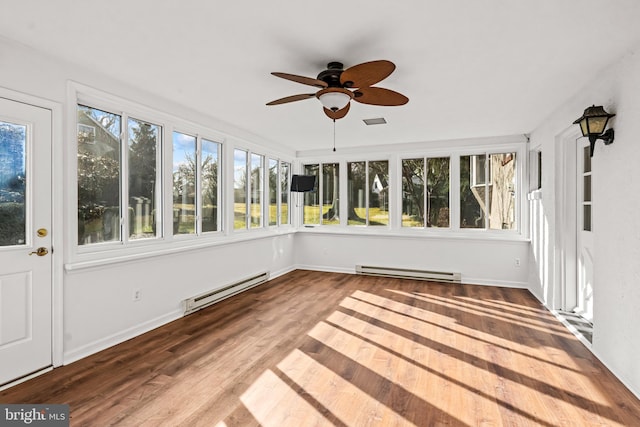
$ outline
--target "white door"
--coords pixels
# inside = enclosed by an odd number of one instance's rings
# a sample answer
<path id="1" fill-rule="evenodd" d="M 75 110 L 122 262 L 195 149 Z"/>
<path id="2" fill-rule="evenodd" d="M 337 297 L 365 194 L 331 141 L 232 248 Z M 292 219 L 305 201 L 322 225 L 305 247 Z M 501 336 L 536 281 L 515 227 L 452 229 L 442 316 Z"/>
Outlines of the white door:
<path id="1" fill-rule="evenodd" d="M 52 294 L 51 217 L 52 193 L 51 178 L 51 111 L 0 97 L 0 386 L 50 366 L 52 362 Z"/>
<path id="2" fill-rule="evenodd" d="M 578 203 L 577 212 L 577 306 L 575 311 L 589 321 L 593 321 L 593 262 L 594 258 L 592 200 L 592 165 L 588 141 L 578 145 L 577 152 L 577 199 Z M 585 137 L 580 140 L 585 141 Z"/>

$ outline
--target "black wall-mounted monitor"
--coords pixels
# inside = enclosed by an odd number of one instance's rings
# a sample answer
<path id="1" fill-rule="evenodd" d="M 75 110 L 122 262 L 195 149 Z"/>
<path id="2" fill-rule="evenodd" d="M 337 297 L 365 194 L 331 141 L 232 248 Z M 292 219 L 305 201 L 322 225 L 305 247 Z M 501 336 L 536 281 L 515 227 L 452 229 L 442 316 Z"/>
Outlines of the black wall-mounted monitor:
<path id="1" fill-rule="evenodd" d="M 316 175 L 292 175 L 291 186 L 291 191 L 296 192 L 306 192 L 314 190 L 316 182 Z"/>

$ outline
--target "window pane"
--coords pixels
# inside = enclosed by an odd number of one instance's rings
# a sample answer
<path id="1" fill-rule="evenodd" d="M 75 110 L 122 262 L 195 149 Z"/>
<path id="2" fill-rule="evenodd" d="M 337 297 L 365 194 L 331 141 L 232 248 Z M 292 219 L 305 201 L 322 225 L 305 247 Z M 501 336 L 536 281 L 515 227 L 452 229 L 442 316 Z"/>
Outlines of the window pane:
<path id="1" fill-rule="evenodd" d="M 427 227 L 450 227 L 449 203 L 450 160 L 447 156 L 440 158 L 431 158 L 427 159 L 427 210 L 428 214 L 427 223 Z"/>
<path id="2" fill-rule="evenodd" d="M 203 139 L 202 142 L 201 170 L 202 178 L 201 192 L 202 196 L 202 232 L 210 232 L 219 230 L 218 221 L 218 217 L 219 177 L 218 173 L 219 169 L 219 160 L 220 144 Z"/>
<path id="3" fill-rule="evenodd" d="M 352 162 L 347 164 L 348 184 L 348 225 L 366 225 L 367 221 L 366 194 L 366 162 Z"/>
<path id="4" fill-rule="evenodd" d="M 304 199 L 303 224 L 320 224 L 320 210 L 318 198 L 318 188 L 317 186 L 311 191 L 303 193 Z M 319 167 L 318 163 L 313 165 L 304 165 L 304 175 L 314 175 L 317 177 L 319 173 Z"/>
<path id="5" fill-rule="evenodd" d="M 371 161 L 369 165 L 369 225 L 373 226 L 378 225 L 388 225 L 389 221 L 388 202 L 389 202 L 388 185 L 388 161 Z"/>
<path id="6" fill-rule="evenodd" d="M 472 186 L 480 186 L 486 184 L 486 155 L 477 155 L 471 156 L 471 178 Z"/>
<path id="7" fill-rule="evenodd" d="M 27 187 L 27 177 L 25 168 L 26 146 L 26 126 L 0 121 L 0 246 L 24 245 L 26 241 L 26 204 L 25 191 Z"/>
<path id="8" fill-rule="evenodd" d="M 424 227 L 424 159 L 408 159 L 402 160 L 402 227 Z"/>
<path id="9" fill-rule="evenodd" d="M 475 172 L 481 167 L 484 171 L 485 156 L 460 156 L 460 228 L 485 228 L 485 214 L 484 210 L 486 189 L 486 185 L 476 185 L 476 181 L 479 177 L 484 183 L 484 178 L 476 173 L 472 174 L 472 171 Z"/>
<path id="10" fill-rule="evenodd" d="M 587 146 L 583 148 L 583 172 L 588 173 L 586 172 L 591 172 L 591 163 L 590 148 L 591 147 Z"/>
<path id="11" fill-rule="evenodd" d="M 128 185 L 129 207 L 128 211 L 129 231 L 129 239 L 154 238 L 156 234 L 158 221 L 156 199 L 159 182 L 157 171 L 157 155 L 160 138 L 160 130 L 159 126 L 133 119 L 128 119 L 128 138 L 129 180 Z"/>
<path id="12" fill-rule="evenodd" d="M 288 203 L 289 199 L 290 175 L 290 167 L 289 163 L 281 162 L 280 184 L 281 186 L 280 195 L 281 199 L 280 208 L 280 224 L 289 224 L 289 214 Z"/>
<path id="13" fill-rule="evenodd" d="M 196 184 L 196 137 L 177 132 L 173 132 L 173 234 L 195 234 L 195 225 L 196 217 L 195 206 Z"/>
<path id="14" fill-rule="evenodd" d="M 591 231 L 591 225 L 592 227 L 591 220 L 591 205 L 583 205 L 583 230 L 586 231 Z"/>
<path id="15" fill-rule="evenodd" d="M 264 156 L 252 153 L 251 156 L 251 222 L 251 228 L 258 228 L 262 226 L 262 205 L 263 183 L 263 170 Z"/>
<path id="16" fill-rule="evenodd" d="M 270 225 L 277 225 L 277 214 L 278 212 L 277 207 L 278 199 L 277 195 L 278 193 L 278 161 L 274 159 L 268 159 L 269 187 L 269 207 L 268 214 L 269 212 L 268 223 Z"/>
<path id="17" fill-rule="evenodd" d="M 489 229 L 503 229 L 510 230 L 516 228 L 515 214 L 516 174 L 516 160 L 515 153 L 502 153 L 489 155 L 490 173 L 489 198 L 490 205 L 489 216 Z"/>
<path id="18" fill-rule="evenodd" d="M 584 176 L 583 177 L 583 201 L 587 201 L 585 202 L 591 201 L 591 175 L 586 175 Z"/>
<path id="19" fill-rule="evenodd" d="M 322 220 L 322 224 L 329 225 L 340 225 L 339 212 L 339 164 L 335 163 L 333 164 L 323 164 L 323 170 L 322 179 L 323 183 Z"/>
<path id="20" fill-rule="evenodd" d="M 78 105 L 77 115 L 78 123 L 77 181 L 78 187 L 78 245 L 120 240 L 120 196 L 121 122 L 121 116 L 85 106 Z"/>
<path id="21" fill-rule="evenodd" d="M 247 192 L 247 165 L 248 155 L 247 151 L 235 149 L 234 152 L 234 229 L 243 229 L 247 228 L 247 206 L 246 202 Z"/>

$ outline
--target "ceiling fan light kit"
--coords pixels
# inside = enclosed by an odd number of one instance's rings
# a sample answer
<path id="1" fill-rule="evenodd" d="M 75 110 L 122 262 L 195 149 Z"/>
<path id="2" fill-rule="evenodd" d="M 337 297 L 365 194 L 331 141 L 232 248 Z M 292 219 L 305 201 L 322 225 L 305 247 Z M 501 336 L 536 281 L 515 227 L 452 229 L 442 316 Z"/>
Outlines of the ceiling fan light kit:
<path id="1" fill-rule="evenodd" d="M 293 95 L 271 101 L 266 105 L 278 105 L 316 97 L 322 103 L 325 114 L 332 120 L 343 118 L 348 113 L 351 99 L 364 104 L 384 106 L 395 106 L 407 104 L 409 98 L 399 93 L 391 90 L 372 86 L 388 77 L 395 70 L 395 66 L 392 62 L 385 60 L 378 60 L 359 64 L 344 70 L 341 62 L 331 62 L 327 64 L 327 69 L 319 73 L 317 78 L 313 78 L 278 72 L 271 72 L 272 75 L 295 82 L 320 88 L 316 93 Z"/>
<path id="2" fill-rule="evenodd" d="M 321 90 L 316 93 L 316 96 L 320 101 L 324 107 L 334 112 L 343 109 L 351 100 L 354 96 L 353 92 L 352 92 L 347 89 L 335 87 L 330 87 Z"/>

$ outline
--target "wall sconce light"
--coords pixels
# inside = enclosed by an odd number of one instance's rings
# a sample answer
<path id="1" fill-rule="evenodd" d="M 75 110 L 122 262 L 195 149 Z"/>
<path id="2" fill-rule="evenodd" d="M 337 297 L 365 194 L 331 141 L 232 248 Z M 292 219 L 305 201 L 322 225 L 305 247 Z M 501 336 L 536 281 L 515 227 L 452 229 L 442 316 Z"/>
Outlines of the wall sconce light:
<path id="1" fill-rule="evenodd" d="M 589 138 L 590 144 L 590 155 L 592 158 L 596 140 L 599 139 L 603 140 L 604 144 L 608 145 L 612 143 L 614 138 L 614 130 L 612 129 L 605 130 L 607 124 L 610 118 L 616 115 L 607 113 L 602 106 L 596 106 L 594 105 L 584 110 L 583 116 L 574 121 L 574 124 L 580 124 L 582 135 Z"/>

